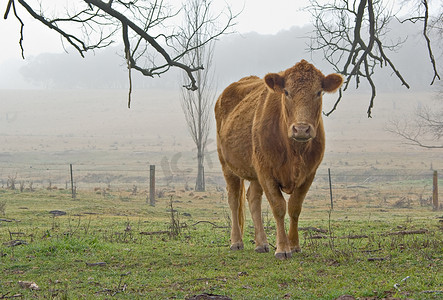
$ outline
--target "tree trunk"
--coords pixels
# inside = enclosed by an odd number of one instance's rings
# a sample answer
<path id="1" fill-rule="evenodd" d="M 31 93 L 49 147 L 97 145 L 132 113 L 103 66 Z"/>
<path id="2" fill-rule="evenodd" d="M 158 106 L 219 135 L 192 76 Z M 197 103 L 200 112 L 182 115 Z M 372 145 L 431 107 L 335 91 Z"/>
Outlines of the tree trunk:
<path id="1" fill-rule="evenodd" d="M 198 191 L 205 191 L 205 187 L 204 168 L 204 164 L 203 166 L 204 159 L 204 155 L 203 150 L 201 146 L 198 147 L 197 161 L 198 159 L 198 168 L 196 182 L 195 190 Z"/>

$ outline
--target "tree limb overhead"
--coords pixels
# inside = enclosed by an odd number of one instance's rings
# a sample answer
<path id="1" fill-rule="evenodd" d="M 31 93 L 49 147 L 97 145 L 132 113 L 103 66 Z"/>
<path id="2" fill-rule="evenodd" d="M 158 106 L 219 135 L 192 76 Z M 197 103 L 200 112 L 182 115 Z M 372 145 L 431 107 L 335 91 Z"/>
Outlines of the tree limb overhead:
<path id="1" fill-rule="evenodd" d="M 20 4 L 24 11 L 41 23 L 59 34 L 83 57 L 87 51 L 103 48 L 117 42 L 123 44 L 125 61 L 129 69 L 133 69 L 146 76 L 152 77 L 161 75 L 173 68 L 178 68 L 184 71 L 190 82 L 184 86 L 192 91 L 197 89 L 194 73 L 205 66 L 188 64 L 183 59 L 185 55 L 192 52 L 224 34 L 230 32 L 235 24 L 234 20 L 237 16 L 228 7 L 213 19 L 206 20 L 204 25 L 213 27 L 213 35 L 205 37 L 199 44 L 191 43 L 192 35 L 187 35 L 188 41 L 183 39 L 184 35 L 177 23 L 184 13 L 180 8 L 174 9 L 163 0 L 138 0 L 126 1 L 79 0 L 70 2 L 69 7 L 55 8 L 41 0 L 40 6 L 29 4 L 32 2 L 25 0 L 8 0 L 3 18 L 7 19 L 12 9 L 16 18 L 21 23 L 19 44 L 24 58 L 24 23 L 16 6 Z M 131 74 L 129 70 L 129 83 L 131 83 Z M 52 8 L 54 15 L 49 15 Z M 130 105 L 130 92 L 128 104 Z M 121 35 L 116 34 L 121 31 Z"/>

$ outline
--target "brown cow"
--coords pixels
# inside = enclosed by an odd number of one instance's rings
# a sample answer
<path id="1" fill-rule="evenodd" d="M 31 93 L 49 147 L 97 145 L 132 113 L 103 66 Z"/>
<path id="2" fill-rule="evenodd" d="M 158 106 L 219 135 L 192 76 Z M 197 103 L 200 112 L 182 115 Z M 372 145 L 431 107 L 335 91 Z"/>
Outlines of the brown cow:
<path id="1" fill-rule="evenodd" d="M 290 258 L 293 252 L 300 251 L 298 232 L 298 220 L 304 198 L 314 178 L 317 169 L 323 157 L 325 146 L 325 137 L 322 118 L 322 92 L 335 92 L 341 85 L 344 79 L 338 74 L 331 74 L 325 77 L 320 71 L 304 60 L 283 72 L 267 74 L 263 79 L 254 76 L 246 77 L 228 86 L 218 98 L 215 108 L 217 131 L 217 145 L 219 157 L 227 184 L 228 200 L 232 215 L 231 250 L 243 249 L 242 233 L 243 235 L 245 195 L 244 180 L 250 181 L 247 197 L 255 229 L 255 252 L 269 252 L 269 247 L 262 223 L 261 214 L 261 198 L 264 191 L 275 217 L 277 229 L 277 236 L 275 256 L 280 259 Z M 281 191 L 290 194 L 288 202 L 288 213 L 290 217 L 289 235 L 285 232 L 284 219 L 286 212 L 286 202 Z"/>

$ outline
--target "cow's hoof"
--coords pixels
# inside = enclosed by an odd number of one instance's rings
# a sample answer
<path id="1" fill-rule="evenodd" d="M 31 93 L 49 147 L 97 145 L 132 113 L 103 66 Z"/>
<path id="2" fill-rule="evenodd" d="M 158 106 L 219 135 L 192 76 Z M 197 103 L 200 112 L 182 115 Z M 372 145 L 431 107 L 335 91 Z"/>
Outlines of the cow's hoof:
<path id="1" fill-rule="evenodd" d="M 259 253 L 265 253 L 269 252 L 270 248 L 269 250 L 269 246 L 268 244 L 264 244 L 264 245 L 257 246 L 255 249 L 256 252 Z"/>
<path id="2" fill-rule="evenodd" d="M 292 253 L 290 252 L 276 252 L 275 255 L 276 258 L 281 260 L 290 259 L 292 257 Z"/>
<path id="3" fill-rule="evenodd" d="M 301 248 L 300 247 L 296 247 L 290 250 L 292 251 L 290 252 L 295 253 L 300 253 L 301 252 Z"/>
<path id="4" fill-rule="evenodd" d="M 239 242 L 232 244 L 230 247 L 230 249 L 235 251 L 238 250 L 243 250 L 244 248 L 243 242 Z"/>

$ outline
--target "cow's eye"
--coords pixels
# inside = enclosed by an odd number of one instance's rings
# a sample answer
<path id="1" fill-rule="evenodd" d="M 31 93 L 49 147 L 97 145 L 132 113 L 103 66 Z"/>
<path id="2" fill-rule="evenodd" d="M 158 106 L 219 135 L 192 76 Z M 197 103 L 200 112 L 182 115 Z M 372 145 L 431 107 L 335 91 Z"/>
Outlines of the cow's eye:
<path id="1" fill-rule="evenodd" d="M 320 97 L 322 95 L 322 91 L 320 91 L 317 93 L 317 97 Z"/>
<path id="2" fill-rule="evenodd" d="M 284 90 L 285 96 L 289 96 L 289 94 L 287 90 L 286 89 Z"/>

